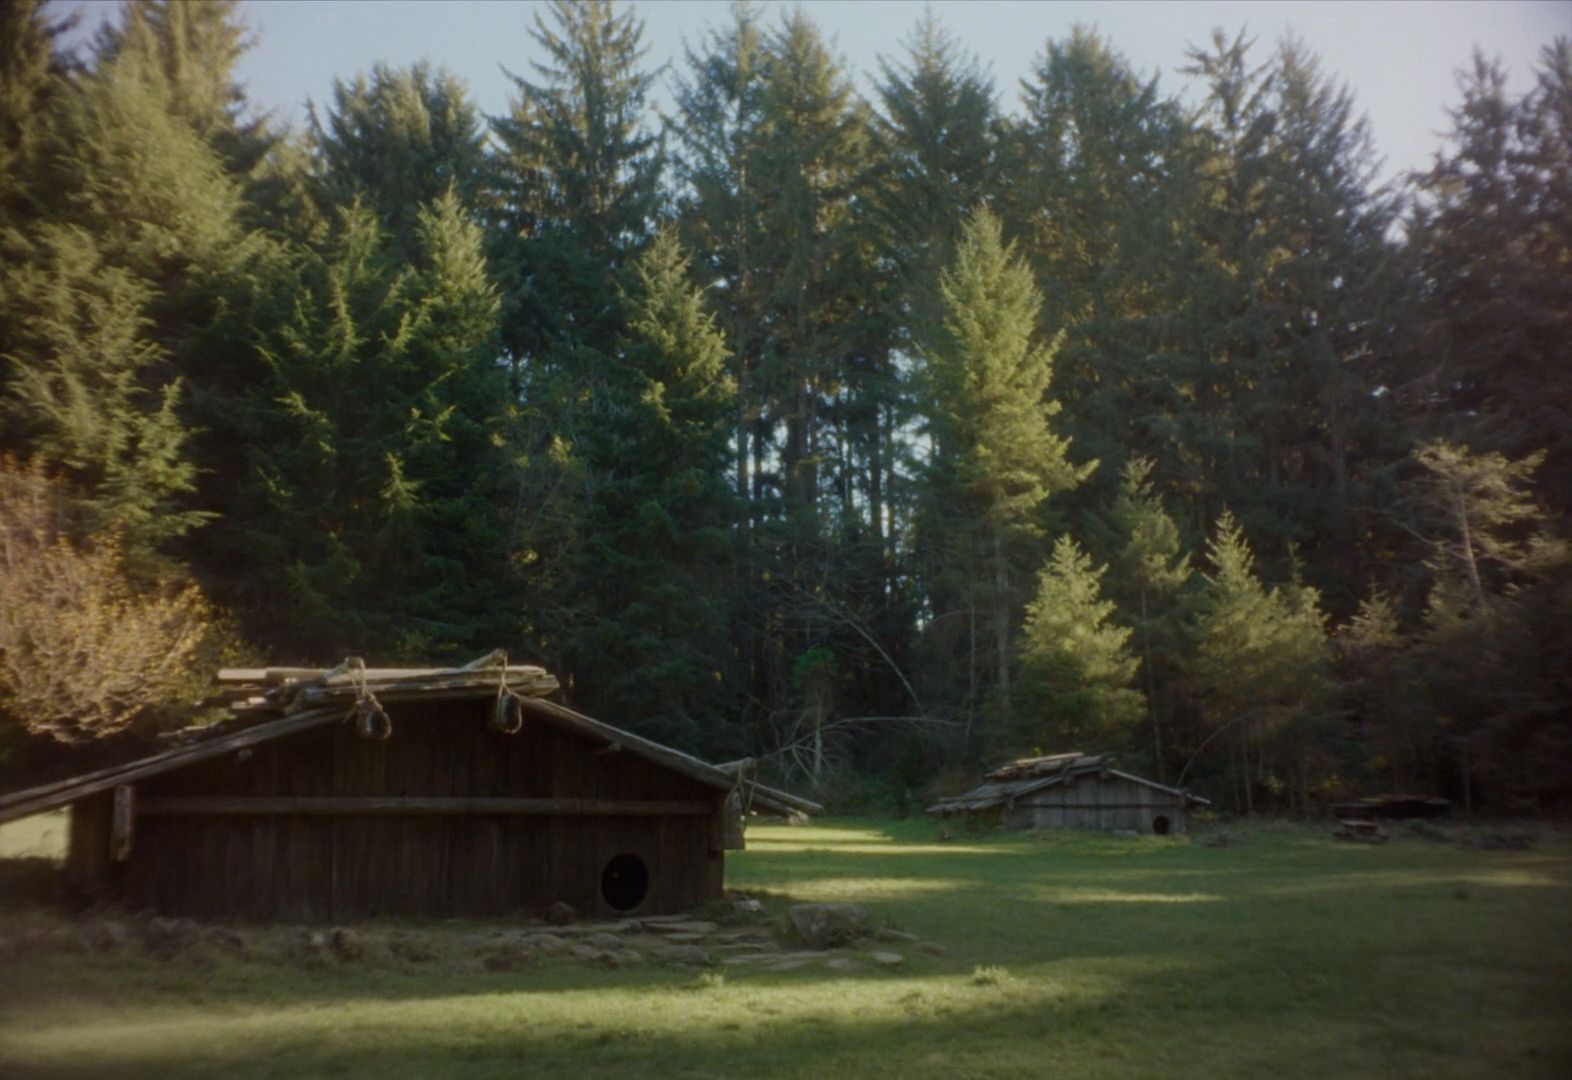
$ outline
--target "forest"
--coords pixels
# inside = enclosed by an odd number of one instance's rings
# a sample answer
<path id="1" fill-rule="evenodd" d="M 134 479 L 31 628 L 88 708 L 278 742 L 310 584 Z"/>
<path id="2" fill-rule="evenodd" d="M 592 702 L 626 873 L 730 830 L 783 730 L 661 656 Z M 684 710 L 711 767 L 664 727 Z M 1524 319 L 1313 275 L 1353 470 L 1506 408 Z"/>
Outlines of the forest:
<path id="1" fill-rule="evenodd" d="M 252 38 L 237 3 L 133 0 L 90 41 L 67 48 L 71 18 L 42 0 L 0 0 L 0 782 L 13 789 L 62 762 L 96 761 L 191 719 L 219 663 L 462 662 L 497 647 L 556 672 L 574 708 L 710 759 L 760 758 L 768 773 L 839 808 L 910 812 L 1012 755 L 1082 749 L 1241 813 L 1311 813 L 1330 800 L 1383 790 L 1440 794 L 1471 810 L 1545 813 L 1572 797 L 1572 38 L 1546 43 L 1525 95 L 1488 56 L 1462 57 L 1451 129 L 1429 168 L 1388 183 L 1354 95 L 1303 43 L 1225 31 L 1175 53 L 1191 92 L 1181 98 L 1089 29 L 1048 40 L 1020 87 L 997 87 L 956 34 L 927 14 L 893 39 L 867 94 L 807 15 L 733 6 L 668 69 L 649 62 L 639 10 L 603 0 L 551 4 L 527 40 L 493 44 L 515 87 L 506 115 L 481 115 L 454 74 L 425 63 L 345 74 L 297 131 L 249 102 L 234 71 Z"/>

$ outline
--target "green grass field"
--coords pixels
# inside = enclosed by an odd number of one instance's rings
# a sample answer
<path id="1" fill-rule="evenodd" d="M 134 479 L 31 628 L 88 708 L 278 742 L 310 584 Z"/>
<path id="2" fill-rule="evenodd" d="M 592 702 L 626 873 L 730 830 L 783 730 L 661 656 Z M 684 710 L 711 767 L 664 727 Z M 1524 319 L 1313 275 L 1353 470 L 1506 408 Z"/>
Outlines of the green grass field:
<path id="1" fill-rule="evenodd" d="M 1413 838 L 1374 848 L 1332 843 L 1324 830 L 1279 825 L 1234 830 L 1234 844 L 1216 849 L 1180 839 L 1125 840 L 1087 835 L 994 835 L 938 841 L 933 824 L 832 821 L 806 827 L 750 826 L 748 851 L 728 859 L 728 882 L 778 908 L 797 900 L 853 900 L 882 922 L 945 945 L 942 957 L 909 950 L 902 969 L 695 972 L 647 965 L 607 971 L 550 960 L 508 973 L 388 964 L 291 965 L 203 953 L 159 960 L 135 947 L 107 953 L 41 952 L 5 960 L 0 986 L 0 1076 L 429 1077 L 1023 1077 L 1572 1076 L 1572 844 L 1549 838 L 1527 852 L 1484 852 Z M 23 839 L 0 832 L 0 855 L 35 854 L 44 842 Z M 60 916 L 11 906 L 0 919 L 49 920 Z"/>

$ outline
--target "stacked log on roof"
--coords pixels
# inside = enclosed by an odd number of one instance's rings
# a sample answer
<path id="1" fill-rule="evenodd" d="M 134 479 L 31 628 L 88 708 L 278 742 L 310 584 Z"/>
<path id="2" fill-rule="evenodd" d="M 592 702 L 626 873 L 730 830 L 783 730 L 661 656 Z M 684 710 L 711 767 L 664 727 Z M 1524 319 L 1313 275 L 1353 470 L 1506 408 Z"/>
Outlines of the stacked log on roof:
<path id="1" fill-rule="evenodd" d="M 986 774 L 987 779 L 1005 781 L 1047 776 L 1065 772 L 1081 772 L 1104 769 L 1113 765 L 1113 756 L 1109 754 L 1085 754 L 1078 751 L 1045 756 L 1019 759 L 1008 763 Z"/>
<path id="2" fill-rule="evenodd" d="M 218 688 L 211 702 L 228 706 L 234 715 L 217 723 L 183 729 L 166 737 L 182 741 L 195 737 L 204 738 L 278 717 L 324 712 L 346 714 L 364 702 L 388 703 L 411 700 L 469 699 L 494 695 L 499 697 L 542 698 L 558 690 L 558 681 L 541 666 L 509 664 L 505 653 L 499 650 L 461 667 L 369 668 L 358 658 L 351 657 L 332 669 L 285 667 L 221 669 L 217 675 Z"/>

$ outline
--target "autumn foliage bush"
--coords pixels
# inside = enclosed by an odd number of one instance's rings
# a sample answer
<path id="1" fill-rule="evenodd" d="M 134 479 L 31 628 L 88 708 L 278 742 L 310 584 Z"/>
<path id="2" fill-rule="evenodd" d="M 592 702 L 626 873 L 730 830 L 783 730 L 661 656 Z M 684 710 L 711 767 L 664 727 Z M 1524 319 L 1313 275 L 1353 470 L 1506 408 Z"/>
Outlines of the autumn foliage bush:
<path id="1" fill-rule="evenodd" d="M 73 504 L 68 492 L 40 468 L 0 460 L 0 733 L 8 742 L 22 732 L 64 743 L 82 743 L 140 726 L 151 727 L 190 706 L 200 695 L 223 638 L 220 619 L 196 586 L 131 572 L 118 535 L 74 536 Z"/>

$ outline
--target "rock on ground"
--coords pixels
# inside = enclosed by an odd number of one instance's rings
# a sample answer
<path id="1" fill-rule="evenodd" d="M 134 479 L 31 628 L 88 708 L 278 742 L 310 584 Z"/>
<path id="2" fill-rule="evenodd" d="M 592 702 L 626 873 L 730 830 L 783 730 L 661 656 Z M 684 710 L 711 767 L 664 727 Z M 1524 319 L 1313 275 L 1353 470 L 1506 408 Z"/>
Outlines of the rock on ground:
<path id="1" fill-rule="evenodd" d="M 868 912 L 858 905 L 847 903 L 810 903 L 794 905 L 787 911 L 787 928 L 798 938 L 806 944 L 822 948 L 850 944 L 868 934 Z"/>

